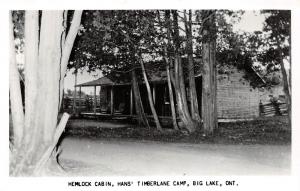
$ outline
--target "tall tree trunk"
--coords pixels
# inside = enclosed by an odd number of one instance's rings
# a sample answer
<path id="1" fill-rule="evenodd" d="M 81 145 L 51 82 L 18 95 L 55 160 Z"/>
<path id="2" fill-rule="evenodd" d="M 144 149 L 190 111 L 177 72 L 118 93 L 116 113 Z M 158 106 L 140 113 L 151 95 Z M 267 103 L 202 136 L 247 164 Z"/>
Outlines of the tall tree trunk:
<path id="1" fill-rule="evenodd" d="M 189 79 L 189 91 L 190 95 L 191 111 L 192 118 L 198 122 L 200 124 L 201 121 L 199 112 L 197 95 L 195 81 L 194 63 L 193 58 L 193 52 L 192 33 L 192 13 L 190 9 L 189 12 L 189 21 L 187 21 L 186 15 L 186 11 L 184 11 L 184 20 L 186 33 L 187 41 L 186 49 L 188 57 L 188 67 L 189 73 L 188 71 Z"/>
<path id="2" fill-rule="evenodd" d="M 202 81 L 203 79 L 202 102 L 202 113 L 204 132 L 207 134 L 211 134 L 218 128 L 217 117 L 216 93 L 216 61 L 215 57 L 216 43 L 216 35 L 215 16 L 215 11 L 203 11 L 203 20 L 207 20 L 203 24 L 203 33 L 202 48 L 203 70 L 203 76 Z"/>
<path id="3" fill-rule="evenodd" d="M 292 93 L 291 82 L 291 78 L 292 62 L 292 58 L 291 60 L 292 56 L 291 47 L 292 45 L 291 41 L 291 37 L 289 37 L 289 60 L 288 58 L 289 62 L 289 67 L 290 65 L 289 70 L 288 82 L 289 88 L 290 92 L 289 90 L 290 96 L 290 109 L 291 107 L 291 101 L 292 103 L 291 97 Z M 291 113 L 291 108 L 290 111 Z"/>
<path id="4" fill-rule="evenodd" d="M 179 84 L 181 95 L 182 96 L 183 108 L 185 114 L 188 114 L 187 117 L 193 119 L 190 117 L 190 113 L 188 107 L 186 92 L 185 80 L 183 71 L 182 60 L 180 56 L 176 56 L 176 59 L 178 63 L 177 62 L 178 68 L 178 73 L 177 71 L 178 78 L 177 80 Z M 175 62 L 176 64 L 176 61 Z"/>
<path id="5" fill-rule="evenodd" d="M 17 68 L 16 59 L 15 49 L 13 25 L 12 17 L 12 13 L 10 11 L 9 17 L 10 35 L 9 33 L 10 47 L 10 54 L 9 75 L 9 86 L 10 100 L 10 104 L 13 126 L 13 145 L 17 148 L 21 146 L 21 141 L 23 136 L 23 132 L 24 116 L 22 100 L 20 82 L 20 78 L 19 73 Z"/>
<path id="6" fill-rule="evenodd" d="M 186 93 L 184 79 L 183 71 L 182 67 L 182 63 L 179 51 L 180 47 L 179 32 L 178 22 L 177 17 L 178 17 L 176 9 L 172 11 L 173 17 L 173 21 L 174 31 L 173 35 L 175 46 L 174 57 L 174 66 L 175 88 L 177 103 L 178 110 L 180 118 L 183 122 L 184 126 L 190 133 L 195 131 L 197 126 L 197 125 L 190 115 L 186 98 Z"/>
<path id="7" fill-rule="evenodd" d="M 291 116 L 291 97 L 290 90 L 291 90 L 290 86 L 291 84 L 289 78 L 291 78 L 291 76 L 290 75 L 288 79 L 288 77 L 287 72 L 284 65 L 284 61 L 283 54 L 280 44 L 280 41 L 277 37 L 277 44 L 279 51 L 280 66 L 283 79 L 283 90 L 286 96 L 287 107 L 288 111 L 288 115 Z"/>
<path id="8" fill-rule="evenodd" d="M 25 31 L 25 39 L 32 39 L 25 43 L 25 102 L 25 123 L 24 130 L 25 134 L 23 142 L 23 147 L 26 152 L 34 152 L 30 150 L 34 150 L 30 144 L 32 141 L 32 137 L 36 135 L 38 128 L 35 124 L 35 117 L 37 110 L 35 103 L 37 99 L 39 93 L 38 86 L 37 74 L 38 68 L 38 59 L 39 27 L 39 21 L 38 17 L 39 17 L 38 11 L 26 11 L 25 16 Z"/>
<path id="9" fill-rule="evenodd" d="M 57 167 L 57 162 L 51 163 L 56 160 L 54 151 L 60 136 L 65 126 L 69 116 L 68 114 L 64 114 L 57 127 L 57 122 L 58 112 L 62 97 L 61 94 L 63 88 L 60 84 L 63 79 L 61 75 L 61 69 L 66 67 L 69 57 L 68 51 L 63 51 L 70 48 L 71 50 L 73 46 L 66 48 L 68 44 L 72 44 L 75 38 L 68 40 L 69 34 L 77 34 L 79 27 L 82 11 L 75 11 L 73 18 L 75 17 L 80 20 L 72 23 L 71 28 L 75 31 L 70 31 L 66 40 L 62 39 L 64 37 L 63 32 L 64 11 L 42 11 L 40 35 L 38 33 L 38 28 L 39 18 L 38 11 L 25 11 L 25 36 L 26 40 L 25 45 L 25 86 L 26 90 L 25 101 L 26 108 L 25 119 L 24 138 L 22 141 L 22 147 L 17 150 L 10 168 L 11 175 L 39 175 L 45 172 L 51 164 Z M 17 113 L 23 112 L 23 110 L 19 110 Z M 77 18 L 75 15 L 81 15 Z"/>
<path id="10" fill-rule="evenodd" d="M 168 87 L 170 102 L 171 111 L 172 117 L 173 126 L 175 130 L 179 130 L 177 122 L 177 116 L 175 106 L 174 100 L 174 96 L 172 87 L 170 71 L 170 62 L 168 61 L 166 61 L 166 67 L 167 75 Z"/>
<path id="11" fill-rule="evenodd" d="M 174 67 L 177 68 L 177 71 L 175 71 L 175 83 L 177 83 L 179 94 L 181 101 L 181 109 L 183 113 L 183 117 L 186 121 L 186 122 L 185 126 L 190 133 L 195 131 L 197 127 L 198 124 L 192 118 L 190 114 L 190 112 L 188 108 L 186 93 L 186 89 L 184 79 L 184 77 L 182 65 L 182 60 L 180 56 L 178 54 L 175 59 L 175 65 L 178 65 Z"/>
<path id="12" fill-rule="evenodd" d="M 49 145 L 52 141 L 57 121 L 58 110 L 59 100 L 59 91 L 60 67 L 60 62 L 62 55 L 62 45 L 61 38 L 63 31 L 63 11 L 43 11 L 42 13 L 40 34 L 39 55 L 39 59 L 38 88 L 40 95 L 37 99 L 37 108 L 44 107 L 37 114 L 36 120 L 36 124 L 39 128 L 40 131 L 39 136 L 42 137 L 38 142 L 42 142 L 40 148 L 44 150 L 45 145 Z"/>
<path id="13" fill-rule="evenodd" d="M 147 91 L 149 104 L 151 109 L 152 114 L 156 125 L 157 130 L 162 131 L 162 128 L 160 124 L 159 120 L 154 104 L 151 90 L 147 76 L 145 69 L 144 63 L 142 59 L 143 58 L 139 58 L 139 60 L 142 70 L 142 72 L 144 79 Z"/>
<path id="14" fill-rule="evenodd" d="M 166 65 L 167 79 L 168 85 L 168 89 L 170 101 L 170 106 L 171 110 L 172 120 L 173 126 L 175 130 L 179 130 L 177 122 L 177 117 L 174 99 L 174 95 L 172 85 L 171 79 L 170 68 L 171 62 L 170 64 L 171 59 L 169 59 L 168 49 L 168 45 L 171 45 L 170 44 L 171 37 L 170 30 L 169 25 L 170 27 L 170 12 L 171 11 L 167 10 L 165 12 L 165 19 L 167 26 L 167 40 L 168 44 L 166 43 L 163 43 L 163 57 L 165 61 Z M 160 12 L 158 11 L 157 10 L 159 23 L 161 27 L 160 31 L 163 35 L 163 26 L 160 17 Z"/>
<path id="15" fill-rule="evenodd" d="M 290 89 L 288 81 L 288 78 L 286 70 L 284 66 L 283 57 L 280 62 L 281 71 L 283 79 L 283 90 L 286 96 L 286 100 L 288 109 L 288 114 L 290 117 L 291 113 L 291 98 Z M 281 52 L 280 53 L 281 55 Z"/>
<path id="16" fill-rule="evenodd" d="M 136 74 L 134 69 L 131 73 L 132 77 L 132 85 L 134 98 L 135 106 L 136 113 L 138 121 L 139 124 L 148 127 L 150 127 L 146 114 L 145 114 L 141 98 L 139 87 L 137 80 Z"/>

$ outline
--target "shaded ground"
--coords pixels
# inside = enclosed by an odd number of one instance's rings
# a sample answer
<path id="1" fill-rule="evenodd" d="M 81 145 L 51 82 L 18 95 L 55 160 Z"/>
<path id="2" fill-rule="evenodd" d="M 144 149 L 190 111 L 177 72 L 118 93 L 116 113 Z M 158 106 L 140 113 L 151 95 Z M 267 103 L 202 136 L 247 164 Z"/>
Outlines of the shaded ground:
<path id="1" fill-rule="evenodd" d="M 164 133 L 160 133 L 153 128 L 149 129 L 135 126 L 135 125 L 127 123 L 115 121 L 100 121 L 89 119 L 72 119 L 68 122 L 64 136 L 70 136 L 92 138 L 117 138 L 139 140 L 150 140 L 167 142 L 200 143 L 231 144 L 268 144 L 285 145 L 291 143 L 291 129 L 286 116 L 279 116 L 273 117 L 259 119 L 252 121 L 237 122 L 219 123 L 219 131 L 212 137 L 204 136 L 202 132 L 198 131 L 188 136 L 181 132 L 175 131 L 171 129 L 165 129 Z"/>
<path id="2" fill-rule="evenodd" d="M 286 145 L 231 145 L 209 144 L 168 143 L 148 141 L 126 141 L 118 139 L 100 140 L 81 138 L 72 138 L 68 137 L 62 141 L 62 152 L 59 158 L 60 163 L 68 173 L 69 176 L 141 176 L 145 175 L 149 176 L 160 175 L 170 176 L 179 175 L 288 175 L 290 172 L 290 146 Z"/>

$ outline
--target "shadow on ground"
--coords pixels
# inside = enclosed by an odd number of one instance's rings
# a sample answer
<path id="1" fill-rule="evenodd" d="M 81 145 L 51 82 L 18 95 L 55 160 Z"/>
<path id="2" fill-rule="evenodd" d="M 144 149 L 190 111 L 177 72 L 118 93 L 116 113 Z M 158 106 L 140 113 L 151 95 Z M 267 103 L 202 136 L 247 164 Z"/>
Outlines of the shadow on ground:
<path id="1" fill-rule="evenodd" d="M 65 132 L 63 136 L 81 137 L 90 138 L 103 138 L 108 139 L 115 138 L 141 140 L 148 140 L 168 142 L 199 143 L 233 144 L 264 144 L 287 145 L 291 143 L 291 129 L 288 118 L 285 116 L 262 118 L 251 121 L 219 123 L 219 130 L 212 136 L 204 136 L 203 132 L 200 130 L 188 135 L 180 131 L 176 131 L 169 128 L 165 128 L 163 133 L 159 132 L 153 126 L 151 129 L 137 126 L 133 124 L 116 121 L 101 121 L 90 119 L 71 119 L 68 123 Z"/>

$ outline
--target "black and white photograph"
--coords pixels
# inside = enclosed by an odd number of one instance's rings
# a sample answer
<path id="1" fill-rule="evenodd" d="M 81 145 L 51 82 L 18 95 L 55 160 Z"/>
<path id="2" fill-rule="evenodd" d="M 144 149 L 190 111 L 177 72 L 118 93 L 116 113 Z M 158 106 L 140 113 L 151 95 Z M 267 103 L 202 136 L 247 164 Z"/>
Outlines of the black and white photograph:
<path id="1" fill-rule="evenodd" d="M 146 190 L 145 186 L 181 186 L 185 188 L 203 186 L 229 186 L 238 186 L 237 181 L 216 181 L 212 178 L 207 181 L 200 181 L 201 177 L 263 176 L 284 177 L 293 177 L 292 139 L 295 135 L 292 127 L 293 109 L 292 88 L 298 84 L 293 81 L 292 49 L 295 43 L 291 32 L 293 27 L 292 17 L 293 9 L 202 9 L 200 5 L 188 8 L 126 9 L 23 9 L 19 7 L 7 10 L 8 18 L 8 25 L 3 27 L 9 32 L 7 45 L 9 72 L 9 107 L 5 111 L 10 119 L 7 134 L 8 169 L 7 176 L 11 178 L 50 177 L 62 178 L 75 177 L 125 177 L 124 182 L 97 182 L 106 190 L 113 187 L 123 190 L 128 186 L 144 186 L 139 189 Z M 195 181 L 165 181 L 156 177 L 198 177 Z M 64 185 L 71 190 L 73 186 L 91 186 L 80 182 L 72 182 L 69 178 Z M 155 177 L 147 181 L 126 181 L 126 177 Z M 233 189 L 224 187 L 223 190 Z"/>

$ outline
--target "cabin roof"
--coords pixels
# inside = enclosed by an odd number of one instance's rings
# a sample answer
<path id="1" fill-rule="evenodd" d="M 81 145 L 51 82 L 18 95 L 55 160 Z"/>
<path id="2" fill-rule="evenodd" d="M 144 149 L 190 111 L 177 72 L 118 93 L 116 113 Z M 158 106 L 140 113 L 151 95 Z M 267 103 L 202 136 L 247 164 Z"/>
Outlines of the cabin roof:
<path id="1" fill-rule="evenodd" d="M 101 78 L 94 80 L 84 83 L 76 85 L 77 87 L 82 86 L 80 87 L 96 86 L 111 86 L 117 84 L 111 80 L 111 79 L 106 76 L 102 77 L 99 77 Z"/>
<path id="2" fill-rule="evenodd" d="M 109 75 L 107 75 L 94 80 L 76 85 L 76 87 L 83 87 L 102 86 L 116 86 L 131 85 L 131 80 L 124 80 L 116 79 L 116 77 Z M 158 72 L 149 74 L 148 77 L 149 82 L 153 84 L 165 83 L 167 80 L 167 76 L 166 71 L 160 71 Z M 254 80 L 257 83 L 262 84 L 266 84 L 266 82 L 265 81 L 255 69 L 256 68 L 251 67 L 250 69 L 253 77 L 255 77 L 250 80 Z M 199 68 L 195 70 L 195 78 L 199 77 L 202 75 Z M 151 68 L 151 65 L 147 66 L 147 65 L 144 66 Z M 195 62 L 200 62 L 199 60 L 195 60 Z M 138 83 L 144 83 L 144 81 L 140 82 Z"/>
<path id="3" fill-rule="evenodd" d="M 109 75 L 98 78 L 99 79 L 94 80 L 84 83 L 76 85 L 76 87 L 83 87 L 100 86 L 118 86 L 127 85 L 131 85 L 131 81 L 115 81 L 111 79 L 113 78 L 109 76 Z M 167 78 L 166 73 L 165 75 L 164 72 L 162 74 L 158 76 L 159 75 L 153 75 L 148 79 L 150 83 L 154 84 L 154 83 L 158 84 L 159 83 L 163 83 L 167 81 Z M 144 83 L 143 81 L 142 83 Z"/>

